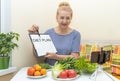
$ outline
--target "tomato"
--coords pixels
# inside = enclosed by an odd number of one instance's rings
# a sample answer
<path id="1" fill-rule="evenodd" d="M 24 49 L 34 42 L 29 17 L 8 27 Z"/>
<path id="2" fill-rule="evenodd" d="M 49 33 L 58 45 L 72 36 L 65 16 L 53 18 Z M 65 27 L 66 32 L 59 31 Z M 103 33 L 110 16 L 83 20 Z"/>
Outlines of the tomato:
<path id="1" fill-rule="evenodd" d="M 27 69 L 27 75 L 32 76 L 34 75 L 35 69 L 31 67 Z"/>
<path id="2" fill-rule="evenodd" d="M 69 70 L 65 70 L 66 74 L 67 72 L 67 77 L 69 77 L 68 72 L 69 74 Z"/>
<path id="3" fill-rule="evenodd" d="M 67 77 L 67 72 L 65 71 L 61 71 L 63 72 L 60 72 L 59 78 L 66 79 Z"/>
<path id="4" fill-rule="evenodd" d="M 73 78 L 77 76 L 77 74 L 75 70 L 69 70 L 68 72 L 68 76 L 69 78 Z"/>
<path id="5" fill-rule="evenodd" d="M 61 72 L 60 73 L 59 78 L 65 79 L 68 78 L 73 78 L 77 76 L 77 74 L 75 70 L 65 70 Z"/>

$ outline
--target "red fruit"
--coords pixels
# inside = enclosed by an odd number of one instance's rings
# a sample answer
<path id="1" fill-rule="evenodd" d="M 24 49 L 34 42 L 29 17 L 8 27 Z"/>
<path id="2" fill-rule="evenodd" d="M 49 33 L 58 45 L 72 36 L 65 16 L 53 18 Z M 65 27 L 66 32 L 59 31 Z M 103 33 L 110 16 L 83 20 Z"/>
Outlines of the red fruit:
<path id="1" fill-rule="evenodd" d="M 73 78 L 77 76 L 77 74 L 75 70 L 69 70 L 68 72 L 68 76 L 69 78 Z"/>
<path id="2" fill-rule="evenodd" d="M 31 67 L 27 69 L 27 75 L 32 76 L 34 76 L 35 69 Z"/>
<path id="3" fill-rule="evenodd" d="M 65 71 L 67 74 L 67 79 L 69 77 L 68 72 L 69 74 L 69 70 L 65 70 Z"/>
<path id="4" fill-rule="evenodd" d="M 59 78 L 66 79 L 67 77 L 67 72 L 65 71 L 61 71 L 63 72 L 60 72 Z"/>

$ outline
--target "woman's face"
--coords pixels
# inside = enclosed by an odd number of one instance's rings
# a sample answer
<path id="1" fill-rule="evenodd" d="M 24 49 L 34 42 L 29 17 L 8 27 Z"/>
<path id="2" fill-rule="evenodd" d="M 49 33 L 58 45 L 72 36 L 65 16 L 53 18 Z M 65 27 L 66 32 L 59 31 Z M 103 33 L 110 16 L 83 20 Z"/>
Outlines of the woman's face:
<path id="1" fill-rule="evenodd" d="M 63 29 L 68 28 L 68 27 L 70 23 L 72 18 L 71 13 L 71 12 L 63 10 L 59 10 L 59 11 L 56 18 L 57 18 L 57 20 L 59 27 Z"/>

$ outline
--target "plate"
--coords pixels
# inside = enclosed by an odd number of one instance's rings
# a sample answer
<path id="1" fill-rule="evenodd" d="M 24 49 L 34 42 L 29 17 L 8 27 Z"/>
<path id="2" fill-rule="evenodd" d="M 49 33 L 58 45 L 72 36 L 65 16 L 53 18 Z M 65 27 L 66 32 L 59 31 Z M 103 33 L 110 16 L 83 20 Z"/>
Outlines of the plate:
<path id="1" fill-rule="evenodd" d="M 31 78 L 36 79 L 46 77 L 48 75 L 36 76 L 29 76 L 27 75 L 28 78 Z"/>
<path id="2" fill-rule="evenodd" d="M 47 71 L 51 71 L 51 69 L 47 69 Z"/>
<path id="3" fill-rule="evenodd" d="M 72 78 L 60 79 L 62 78 L 53 78 L 56 80 L 64 81 L 68 81 L 76 79 L 81 75 L 77 75 L 76 77 Z"/>

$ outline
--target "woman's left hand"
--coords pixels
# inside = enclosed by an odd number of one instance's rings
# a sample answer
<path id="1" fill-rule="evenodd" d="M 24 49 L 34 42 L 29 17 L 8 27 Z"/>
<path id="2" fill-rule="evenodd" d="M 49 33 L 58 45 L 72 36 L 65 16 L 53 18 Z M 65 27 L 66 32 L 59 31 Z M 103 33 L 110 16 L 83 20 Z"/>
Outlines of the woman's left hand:
<path id="1" fill-rule="evenodd" d="M 45 57 L 51 59 L 56 59 L 57 55 L 56 53 L 47 53 Z"/>

